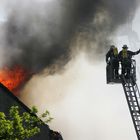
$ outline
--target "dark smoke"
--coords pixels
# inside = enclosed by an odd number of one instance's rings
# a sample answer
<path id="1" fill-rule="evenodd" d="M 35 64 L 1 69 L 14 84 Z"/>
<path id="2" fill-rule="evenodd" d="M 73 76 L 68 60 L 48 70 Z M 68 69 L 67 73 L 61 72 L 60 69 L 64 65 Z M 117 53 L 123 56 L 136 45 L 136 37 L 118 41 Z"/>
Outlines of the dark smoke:
<path id="1" fill-rule="evenodd" d="M 70 45 L 79 37 L 80 43 L 86 42 L 84 48 L 88 53 L 95 51 L 101 53 L 105 49 L 109 42 L 109 38 L 118 26 L 128 21 L 133 16 L 137 6 L 137 0 L 104 0 L 53 0 L 48 2 L 44 3 L 32 1 L 33 2 L 18 2 L 12 9 L 8 16 L 8 19 L 5 26 L 6 30 L 5 37 L 5 46 L 7 61 L 4 63 L 12 68 L 15 65 L 19 65 L 35 73 L 40 72 L 46 68 L 51 68 L 54 64 L 58 66 L 57 70 L 63 67 L 71 58 L 71 53 L 75 50 L 78 45 Z M 95 45 L 88 45 L 90 41 Z M 79 49 L 83 49 L 83 47 L 79 45 Z"/>

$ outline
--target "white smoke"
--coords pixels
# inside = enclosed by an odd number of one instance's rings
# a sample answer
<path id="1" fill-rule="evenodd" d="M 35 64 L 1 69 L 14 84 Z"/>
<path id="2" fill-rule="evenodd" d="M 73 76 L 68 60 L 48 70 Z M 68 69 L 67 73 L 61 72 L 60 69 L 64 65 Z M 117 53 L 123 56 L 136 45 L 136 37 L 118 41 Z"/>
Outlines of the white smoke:
<path id="1" fill-rule="evenodd" d="M 48 109 L 54 119 L 50 125 L 51 128 L 61 132 L 64 139 L 65 140 L 123 140 L 125 139 L 130 140 L 135 139 L 135 133 L 131 119 L 128 109 L 125 97 L 121 85 L 106 85 L 105 68 L 105 62 L 93 62 L 93 64 L 89 63 L 86 59 L 84 54 L 82 54 L 72 61 L 66 66 L 67 70 L 62 74 L 56 74 L 52 76 L 47 76 L 45 77 L 41 75 L 34 76 L 30 82 L 26 86 L 21 95 L 21 99 L 30 107 L 34 105 L 38 107 L 39 111 L 42 112 Z"/>

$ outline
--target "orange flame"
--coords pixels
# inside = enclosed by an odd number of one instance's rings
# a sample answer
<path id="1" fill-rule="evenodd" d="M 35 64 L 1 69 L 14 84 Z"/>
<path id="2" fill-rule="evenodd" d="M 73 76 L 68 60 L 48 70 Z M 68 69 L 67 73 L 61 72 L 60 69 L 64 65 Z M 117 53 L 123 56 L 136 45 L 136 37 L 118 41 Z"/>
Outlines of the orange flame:
<path id="1" fill-rule="evenodd" d="M 4 68 L 0 70 L 0 83 L 1 83 L 11 91 L 13 92 L 17 89 L 23 84 L 24 84 L 24 82 L 28 79 L 29 75 L 26 70 L 22 69 L 24 68 L 17 66 L 11 69 L 5 68 Z"/>

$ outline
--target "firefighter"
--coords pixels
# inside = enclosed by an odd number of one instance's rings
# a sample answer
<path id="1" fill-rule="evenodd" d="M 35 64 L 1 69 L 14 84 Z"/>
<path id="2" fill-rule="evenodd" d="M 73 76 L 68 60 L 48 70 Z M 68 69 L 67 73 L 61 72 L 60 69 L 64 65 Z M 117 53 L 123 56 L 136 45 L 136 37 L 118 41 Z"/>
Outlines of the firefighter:
<path id="1" fill-rule="evenodd" d="M 107 52 L 106 57 L 106 63 L 111 66 L 112 70 L 112 73 L 111 73 L 113 77 L 113 79 L 118 79 L 119 77 L 118 72 L 119 66 L 118 51 L 117 47 L 116 47 L 113 45 L 111 45 L 110 50 Z"/>
<path id="2" fill-rule="evenodd" d="M 119 54 L 119 60 L 121 61 L 122 71 L 122 75 L 126 76 L 124 77 L 128 79 L 130 78 L 130 74 L 132 61 L 132 56 L 135 55 L 139 54 L 140 52 L 140 48 L 138 51 L 134 52 L 133 52 L 129 50 L 128 49 L 127 45 L 123 45 L 122 49 Z"/>

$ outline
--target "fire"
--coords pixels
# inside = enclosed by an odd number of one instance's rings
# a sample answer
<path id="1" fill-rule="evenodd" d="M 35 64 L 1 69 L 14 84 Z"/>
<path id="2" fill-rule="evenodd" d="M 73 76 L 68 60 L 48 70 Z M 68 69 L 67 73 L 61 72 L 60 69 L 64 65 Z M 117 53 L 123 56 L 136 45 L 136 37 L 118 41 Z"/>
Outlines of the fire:
<path id="1" fill-rule="evenodd" d="M 15 67 L 10 69 L 6 68 L 1 69 L 0 72 L 0 83 L 1 83 L 11 91 L 13 92 L 19 88 L 20 88 L 20 86 L 24 84 L 24 83 L 29 77 L 29 76 L 28 72 L 21 67 L 19 66 L 15 66 Z"/>

